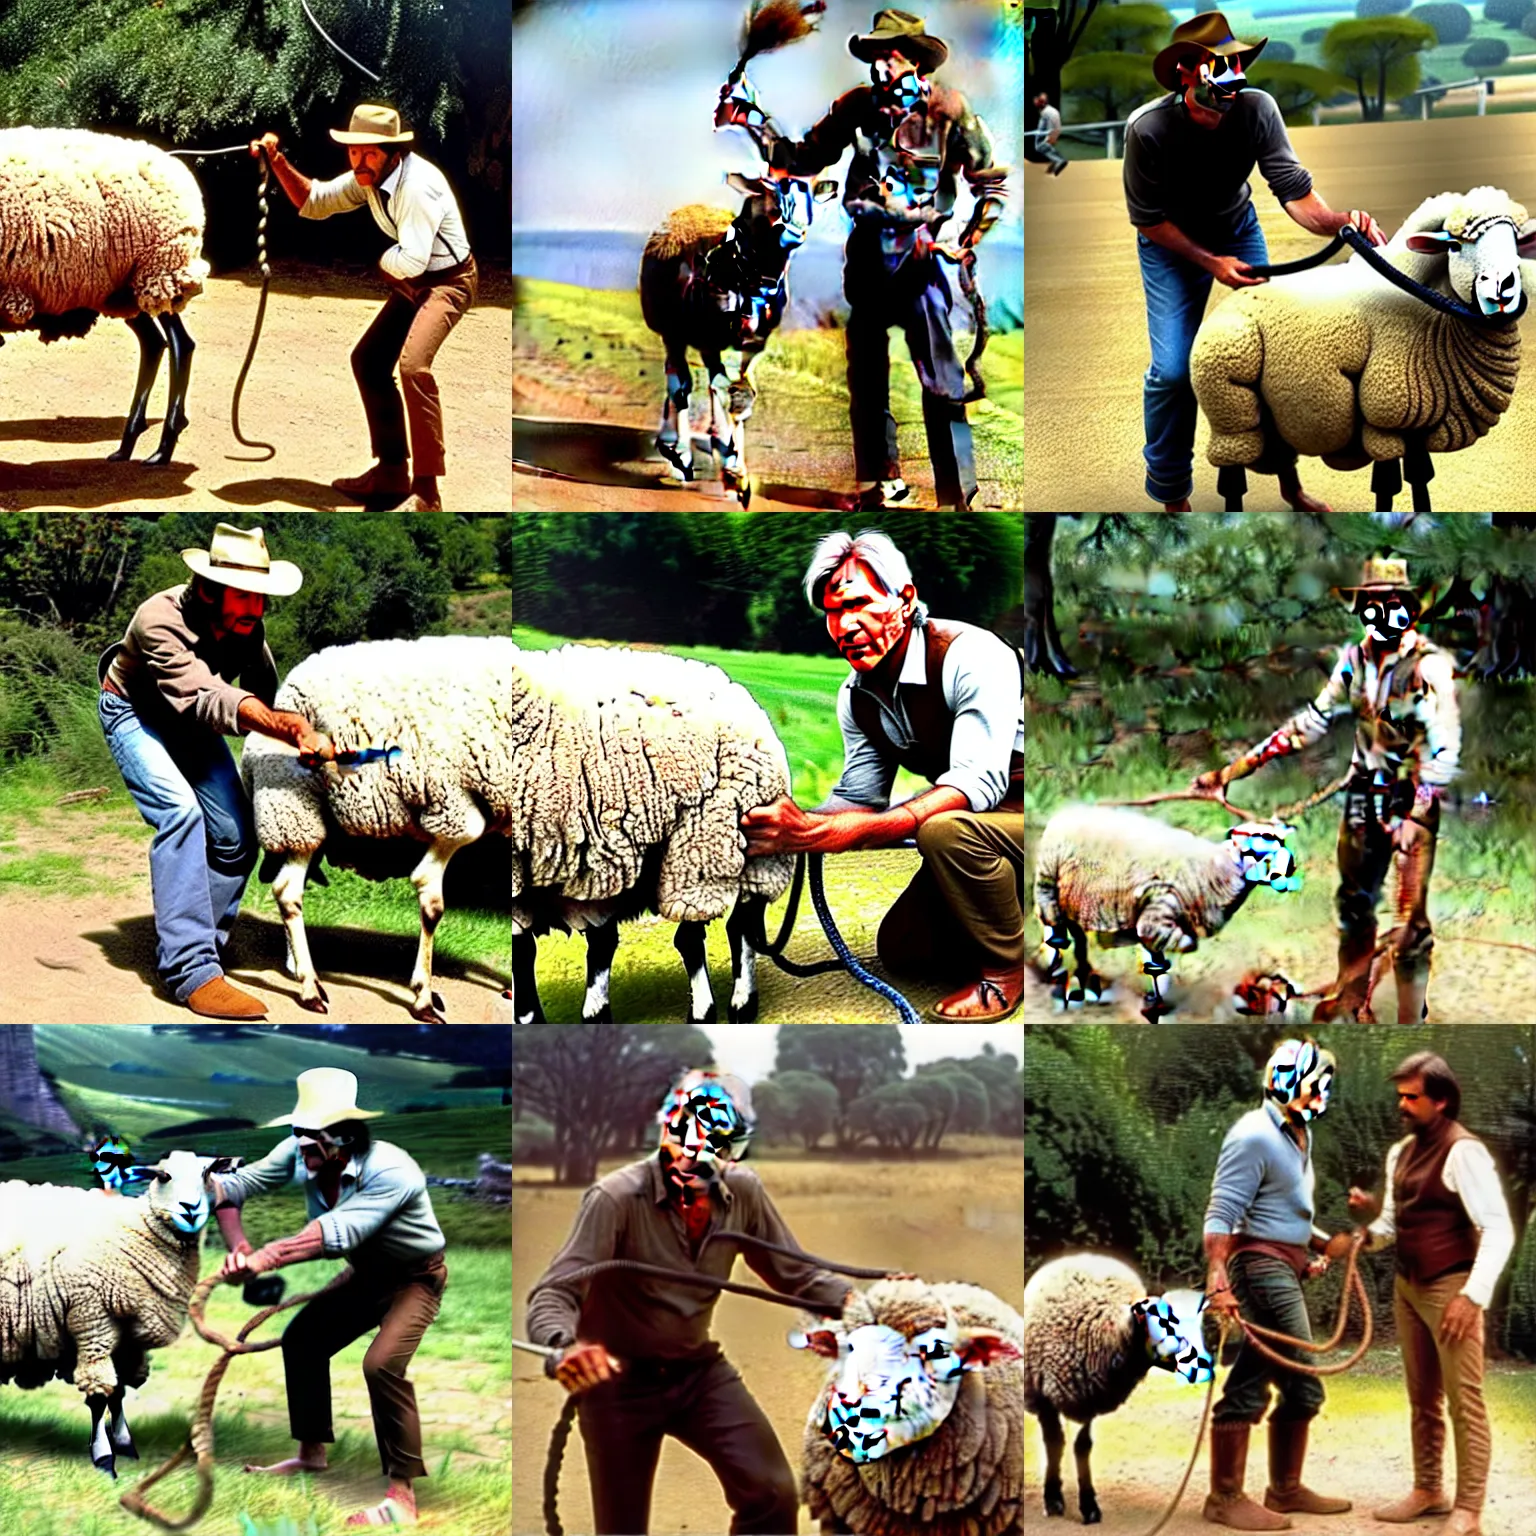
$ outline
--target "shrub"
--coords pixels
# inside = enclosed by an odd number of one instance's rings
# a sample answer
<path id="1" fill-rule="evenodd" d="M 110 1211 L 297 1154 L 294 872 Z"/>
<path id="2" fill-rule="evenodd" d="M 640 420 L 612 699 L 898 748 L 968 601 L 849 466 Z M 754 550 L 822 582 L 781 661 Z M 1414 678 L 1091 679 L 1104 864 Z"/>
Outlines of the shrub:
<path id="1" fill-rule="evenodd" d="M 1457 3 L 1433 3 L 1415 7 L 1410 13 L 1411 17 L 1426 23 L 1433 27 L 1442 45 L 1452 45 L 1463 42 L 1472 34 L 1472 16 L 1465 6 Z"/>
<path id="2" fill-rule="evenodd" d="M 1536 0 L 1486 0 L 1484 7 L 1484 15 L 1487 20 L 1497 22 L 1507 28 L 1519 28 L 1524 19 L 1536 8 Z"/>
<path id="3" fill-rule="evenodd" d="M 1508 58 L 1510 51 L 1509 45 L 1501 39 L 1476 39 L 1463 53 L 1461 57 L 1463 64 L 1472 69 L 1485 69 L 1503 64 Z"/>
<path id="4" fill-rule="evenodd" d="M 1267 44 L 1261 57 L 1272 62 L 1293 62 L 1296 57 L 1296 49 L 1292 44 L 1279 39 L 1274 39 Z"/>
<path id="5" fill-rule="evenodd" d="M 1320 27 L 1306 29 L 1302 36 L 1301 42 L 1306 45 L 1314 45 L 1320 42 L 1326 34 L 1326 28 Z"/>
<path id="6" fill-rule="evenodd" d="M 1536 8 L 1525 15 L 1520 24 L 1520 32 L 1529 37 L 1536 38 Z"/>

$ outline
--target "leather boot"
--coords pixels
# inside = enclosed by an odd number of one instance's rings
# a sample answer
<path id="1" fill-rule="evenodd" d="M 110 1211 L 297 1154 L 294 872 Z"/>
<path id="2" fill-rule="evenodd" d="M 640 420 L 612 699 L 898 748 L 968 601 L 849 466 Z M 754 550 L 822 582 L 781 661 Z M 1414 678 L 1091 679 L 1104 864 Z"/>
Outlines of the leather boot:
<path id="1" fill-rule="evenodd" d="M 1211 1424 L 1211 1489 L 1201 1514 L 1206 1521 L 1242 1531 L 1276 1531 L 1291 1529 L 1291 1523 L 1284 1515 L 1272 1513 L 1245 1495 L 1244 1486 L 1251 1425 L 1245 1421 L 1222 1421 Z"/>
<path id="2" fill-rule="evenodd" d="M 1418 1024 L 1426 1018 L 1426 999 L 1429 965 L 1420 962 L 1411 963 L 1395 967 L 1395 974 L 1397 997 L 1397 1021 L 1401 1024 Z"/>
<path id="3" fill-rule="evenodd" d="M 1443 1536 L 1482 1536 L 1479 1512 L 1459 1507 L 1454 1508 L 1449 1519 L 1441 1529 Z"/>
<path id="4" fill-rule="evenodd" d="M 1376 945 L 1376 929 L 1374 923 L 1367 928 L 1353 932 L 1341 932 L 1338 949 L 1338 970 L 1335 982 L 1314 1010 L 1312 1022 L 1319 1023 L 1337 1020 L 1357 1021 L 1361 1010 L 1367 1007 L 1371 964 Z"/>
<path id="5" fill-rule="evenodd" d="M 1306 1454 L 1310 1420 L 1277 1420 L 1271 1417 L 1268 1427 L 1270 1467 L 1270 1483 L 1264 1498 L 1264 1505 L 1272 1511 L 1314 1514 L 1337 1514 L 1349 1511 L 1352 1505 L 1347 1499 L 1322 1496 L 1302 1486 L 1301 1475 Z"/>
<path id="6" fill-rule="evenodd" d="M 1372 1510 L 1372 1519 L 1388 1523 L 1411 1523 L 1427 1517 L 1448 1515 L 1453 1506 L 1441 1489 L 1428 1490 L 1416 1487 L 1407 1496 L 1393 1504 Z"/>
<path id="7" fill-rule="evenodd" d="M 184 1005 L 198 1015 L 225 1019 L 266 1018 L 266 1006 L 256 998 L 229 983 L 224 977 L 220 976 L 205 983 L 190 994 Z"/>

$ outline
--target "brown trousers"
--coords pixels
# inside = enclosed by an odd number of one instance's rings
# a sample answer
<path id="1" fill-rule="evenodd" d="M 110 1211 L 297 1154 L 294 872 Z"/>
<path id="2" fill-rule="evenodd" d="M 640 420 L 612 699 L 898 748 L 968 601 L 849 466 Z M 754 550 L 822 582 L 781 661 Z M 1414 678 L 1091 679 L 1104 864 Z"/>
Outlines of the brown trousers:
<path id="1" fill-rule="evenodd" d="M 916 839 L 924 863 L 883 919 L 876 944 L 881 963 L 891 971 L 956 981 L 973 980 L 980 969 L 1022 968 L 1024 953 L 1023 877 L 1023 811 L 999 809 L 987 812 L 955 811 L 932 816 L 919 827 Z"/>
<path id="2" fill-rule="evenodd" d="M 1403 1359 L 1410 1407 L 1415 1486 L 1426 1490 L 1440 1490 L 1445 1433 L 1443 1406 L 1448 1406 L 1456 1452 L 1457 1485 L 1455 1507 L 1480 1513 L 1484 1503 L 1491 1455 L 1491 1434 L 1483 1395 L 1484 1335 L 1481 1311 L 1474 1334 L 1457 1344 L 1444 1344 L 1437 1337 L 1445 1307 L 1464 1287 L 1466 1274 L 1457 1272 L 1425 1285 L 1416 1285 L 1399 1274 L 1394 1287 L 1394 1314 Z"/>
<path id="3" fill-rule="evenodd" d="M 416 1478 L 428 1475 L 422 1457 L 421 1429 L 413 1385 L 404 1375 L 425 1332 L 438 1313 L 448 1274 L 441 1252 L 417 1265 L 354 1273 L 351 1282 L 304 1305 L 281 1338 L 292 1437 L 301 1442 L 334 1442 L 329 1358 L 376 1326 L 380 1330 L 364 1356 L 363 1368 L 383 1473 L 390 1478 Z"/>
<path id="4" fill-rule="evenodd" d="M 478 270 L 471 255 L 464 270 L 445 280 L 395 281 L 392 294 L 351 353 L 351 364 L 368 420 L 372 453 L 384 464 L 403 464 L 410 457 L 413 475 L 439 477 L 446 472 L 441 401 L 431 366 L 437 351 L 461 316 L 474 304 L 478 290 Z M 404 403 L 394 377 L 397 362 Z M 409 455 L 406 434 L 407 416 L 409 420 Z"/>

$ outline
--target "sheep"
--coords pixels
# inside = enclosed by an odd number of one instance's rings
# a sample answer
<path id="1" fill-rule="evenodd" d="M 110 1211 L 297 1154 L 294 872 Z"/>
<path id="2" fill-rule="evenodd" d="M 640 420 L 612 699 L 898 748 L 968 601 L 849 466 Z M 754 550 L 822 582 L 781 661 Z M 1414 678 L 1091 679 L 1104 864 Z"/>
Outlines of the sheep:
<path id="1" fill-rule="evenodd" d="M 1299 888 L 1295 857 L 1287 842 L 1295 829 L 1279 822 L 1246 822 L 1230 829 L 1225 839 L 1214 843 L 1135 812 L 1105 806 L 1075 805 L 1062 808 L 1050 818 L 1041 836 L 1035 872 L 1035 904 L 1046 933 L 1036 963 L 1042 978 L 1054 986 L 1057 1002 L 1068 1008 L 1102 1001 L 1109 984 L 1088 966 L 1086 934 L 1094 931 L 1108 948 L 1141 942 L 1144 974 L 1151 978 L 1142 1013 L 1151 1023 L 1169 1012 L 1170 953 L 1187 953 L 1226 924 L 1260 882 L 1279 892 Z M 1062 952 L 1071 943 L 1075 950 L 1076 978 L 1069 990 Z"/>
<path id="2" fill-rule="evenodd" d="M 1043 1264 L 1025 1286 L 1023 1312 L 1023 1396 L 1025 1409 L 1040 1419 L 1047 1460 L 1043 1505 L 1047 1516 L 1063 1516 L 1065 1509 L 1060 1472 L 1064 1440 L 1060 1420 L 1064 1416 L 1082 1425 L 1074 1443 L 1080 1513 L 1085 1524 L 1100 1523 L 1101 1514 L 1091 1476 L 1092 1419 L 1120 1408 L 1152 1367 L 1170 1370 L 1190 1384 L 1208 1383 L 1214 1371 L 1214 1361 L 1203 1345 L 1198 1320 L 1204 1297 L 1189 1291 L 1153 1298 L 1133 1269 L 1106 1255 L 1079 1253 Z"/>
<path id="3" fill-rule="evenodd" d="M 789 1335 L 789 1343 L 834 1361 L 807 1419 L 802 1452 L 802 1496 L 825 1536 L 849 1531 L 871 1536 L 1022 1536 L 1024 1399 L 1022 1393 L 1024 1324 L 1019 1313 L 992 1293 L 974 1285 L 903 1278 L 877 1282 L 848 1300 L 840 1320 Z"/>
<path id="4" fill-rule="evenodd" d="M 157 466 L 171 463 L 179 435 L 188 424 L 185 407 L 194 343 L 180 315 L 190 299 L 200 293 L 211 268 L 201 255 L 205 218 L 201 193 L 189 168 L 149 142 L 83 130 L 24 128 L 0 129 L 0 333 L 33 328 L 45 342 L 86 334 L 100 314 L 124 319 L 139 341 L 140 361 L 135 391 L 119 447 L 107 457 L 127 461 L 146 426 L 147 404 L 167 342 L 171 352 L 169 396 L 159 446 L 144 462 Z"/>
<path id="5" fill-rule="evenodd" d="M 787 887 L 794 866 L 791 855 L 746 858 L 739 822 L 746 811 L 790 794 L 790 776 L 785 752 L 761 706 L 718 667 L 658 652 L 568 645 L 555 651 L 517 654 L 512 686 L 513 996 L 517 1022 L 543 1021 L 535 976 L 536 936 L 551 929 L 584 931 L 589 949 L 583 1021 L 610 1022 L 608 988 L 620 921 L 651 909 L 679 925 L 674 941 L 690 978 L 689 1023 L 714 1022 L 715 1006 L 705 959 L 704 924 L 731 911 L 727 926 L 734 975 L 728 1018 L 751 1023 L 758 1011 L 754 949 L 747 935 L 760 931 L 764 908 Z"/>
<path id="6" fill-rule="evenodd" d="M 483 838 L 507 834 L 512 818 L 513 776 L 510 704 L 515 648 L 509 638 L 451 636 L 361 643 L 323 649 L 296 665 L 277 693 L 276 708 L 295 711 L 331 737 L 338 751 L 383 750 L 387 756 L 351 771 L 303 767 L 291 746 L 261 736 L 249 737 L 242 756 L 241 773 L 252 802 L 256 837 L 266 856 L 260 878 L 270 880 L 288 940 L 291 970 L 301 983 L 300 1005 L 325 1014 L 328 1000 L 311 957 L 303 920 L 303 894 L 310 868 L 323 851 L 329 861 L 377 880 L 399 874 L 402 850 L 419 897 L 421 928 L 411 987 L 410 1014 L 422 1022 L 444 1023 L 445 1005 L 432 986 L 433 936 L 442 917 L 444 872 L 457 851 Z"/>
<path id="7" fill-rule="evenodd" d="M 0 1183 L 0 1380 L 31 1390 L 55 1378 L 71 1380 L 84 1395 L 93 1421 L 88 1451 L 95 1465 L 116 1479 L 115 1457 L 138 1457 L 122 1408 L 125 1387 L 141 1387 L 150 1374 L 146 1351 L 171 1345 L 186 1326 L 188 1302 L 198 1278 L 201 1238 L 211 1207 L 207 1174 L 234 1167 L 233 1159 L 206 1159 L 190 1151 L 173 1151 L 142 1172 L 153 1176 L 144 1199 L 105 1198 L 100 1191 L 9 1181 Z"/>
<path id="8" fill-rule="evenodd" d="M 1413 490 L 1415 510 L 1429 510 L 1430 453 L 1464 449 L 1491 430 L 1512 399 L 1521 359 L 1517 322 L 1536 278 L 1536 223 L 1502 189 L 1479 187 L 1427 198 L 1404 222 L 1381 255 L 1420 284 L 1505 322 L 1481 325 L 1440 312 L 1381 278 L 1358 252 L 1348 261 L 1234 292 L 1204 321 L 1191 350 L 1191 383 L 1212 430 L 1207 457 L 1221 469 L 1229 509 L 1241 509 L 1244 465 L 1272 474 L 1289 452 L 1320 456 L 1335 469 L 1357 469 L 1371 462 L 1378 510 L 1389 510 L 1405 472 Z"/>

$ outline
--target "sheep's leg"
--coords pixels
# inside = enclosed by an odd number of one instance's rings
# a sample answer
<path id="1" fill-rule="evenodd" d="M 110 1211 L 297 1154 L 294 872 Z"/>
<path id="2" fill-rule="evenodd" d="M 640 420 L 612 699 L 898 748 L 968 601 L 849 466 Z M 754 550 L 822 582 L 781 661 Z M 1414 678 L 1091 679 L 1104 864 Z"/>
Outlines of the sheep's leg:
<path id="1" fill-rule="evenodd" d="M 685 342 L 676 335 L 663 338 L 665 350 L 666 397 L 656 446 L 669 465 L 674 478 L 687 482 L 693 481 L 692 443 L 689 408 L 692 379 Z"/>
<path id="2" fill-rule="evenodd" d="M 1047 1461 L 1044 1485 L 1044 1508 L 1047 1516 L 1064 1516 L 1065 1508 L 1061 1478 L 1061 1467 L 1065 1441 L 1059 1415 L 1055 1407 L 1048 1403 L 1041 1403 L 1039 1414 Z"/>
<path id="3" fill-rule="evenodd" d="M 1421 435 L 1415 434 L 1407 437 L 1403 462 L 1403 473 L 1412 490 L 1412 507 L 1415 512 L 1431 512 L 1432 508 L 1428 487 L 1435 474 L 1432 462 Z"/>
<path id="4" fill-rule="evenodd" d="M 1224 498 L 1224 509 L 1228 511 L 1241 511 L 1247 490 L 1247 480 L 1245 468 L 1240 465 L 1227 465 L 1218 468 L 1217 485 L 1218 493 Z"/>
<path id="5" fill-rule="evenodd" d="M 695 921 L 679 922 L 673 943 L 683 961 L 690 983 L 690 1005 L 685 1022 L 695 1024 L 716 1022 L 716 1009 L 707 969 L 705 942 L 705 924 Z"/>
<path id="6" fill-rule="evenodd" d="M 762 350 L 762 345 L 743 347 L 741 367 L 737 380 L 729 386 L 729 411 L 737 462 L 735 485 L 738 498 L 744 511 L 750 506 L 751 482 L 745 462 L 745 422 L 753 415 L 756 391 L 750 376 L 751 369 Z"/>
<path id="7" fill-rule="evenodd" d="M 700 351 L 705 366 L 710 398 L 710 433 L 711 449 L 717 461 L 723 487 L 729 492 L 737 489 L 740 482 L 740 457 L 734 433 L 730 405 L 731 384 L 718 351 Z"/>
<path id="8" fill-rule="evenodd" d="M 300 1005 L 308 1011 L 324 1014 L 328 1012 L 328 997 L 320 982 L 309 950 L 303 916 L 303 899 L 311 855 L 307 852 L 290 852 L 272 884 L 272 893 L 283 921 L 293 973 L 300 983 Z"/>
<path id="9" fill-rule="evenodd" d="M 421 930 L 416 961 L 410 983 L 414 1001 L 409 1010 L 412 1016 L 423 1022 L 441 1024 L 446 1022 L 444 1000 L 431 986 L 433 938 L 444 911 L 443 885 L 447 864 L 458 850 L 478 840 L 487 826 L 483 814 L 471 807 L 465 811 L 460 829 L 454 833 L 437 835 L 410 878 L 417 891 L 421 914 Z"/>
<path id="10" fill-rule="evenodd" d="M 514 933 L 512 947 L 512 992 L 514 1021 L 518 1023 L 546 1023 L 536 985 L 536 939 L 533 933 Z"/>
<path id="11" fill-rule="evenodd" d="M 130 459 L 138 438 L 146 428 L 148 400 L 157 376 L 166 344 L 150 317 L 141 312 L 125 320 L 140 342 L 140 357 L 134 395 L 118 449 L 107 456 L 109 461 L 124 461 Z"/>
<path id="12" fill-rule="evenodd" d="M 734 1023 L 755 1022 L 758 1016 L 759 1000 L 756 982 L 756 954 L 747 935 L 756 930 L 757 914 L 766 908 L 766 898 L 759 896 L 740 897 L 727 921 L 726 930 L 731 956 L 733 987 L 728 1009 L 728 1021 Z"/>
<path id="13" fill-rule="evenodd" d="M 109 1398 L 101 1393 L 87 1396 L 87 1403 L 91 1413 L 92 1426 L 89 1444 L 90 1455 L 94 1466 L 116 1480 L 115 1461 L 115 1452 L 109 1432 L 106 1414 Z"/>
<path id="14" fill-rule="evenodd" d="M 1092 1483 L 1090 1456 L 1092 1446 L 1091 1419 L 1083 1424 L 1074 1442 L 1074 1453 L 1078 1484 L 1080 1512 L 1084 1525 L 1101 1523 L 1101 1512 Z"/>
<path id="15" fill-rule="evenodd" d="M 1075 966 L 1075 978 L 1066 995 L 1065 1002 L 1068 1008 L 1100 1003 L 1109 985 L 1107 979 L 1094 971 L 1089 963 L 1087 935 L 1078 924 L 1070 923 L 1066 925 L 1074 946 Z"/>
<path id="16" fill-rule="evenodd" d="M 586 992 L 583 1003 L 582 1022 L 613 1023 L 609 992 L 612 964 L 618 941 L 618 920 L 614 918 L 586 929 L 587 959 Z"/>
<path id="17" fill-rule="evenodd" d="M 1173 1011 L 1168 999 L 1171 988 L 1171 963 L 1163 953 L 1142 944 L 1143 961 L 1142 972 L 1149 977 L 1149 990 L 1144 996 L 1142 1014 L 1149 1023 L 1156 1023 L 1165 1015 Z"/>
<path id="18" fill-rule="evenodd" d="M 1045 931 L 1041 947 L 1035 958 L 1036 967 L 1043 980 L 1051 986 L 1054 1003 L 1061 1008 L 1066 1004 L 1068 970 L 1062 953 L 1071 942 L 1069 925 L 1063 921 L 1053 921 L 1046 914 L 1046 905 L 1042 902 L 1039 908 Z"/>
<path id="19" fill-rule="evenodd" d="M 188 424 L 185 408 L 194 343 L 178 314 L 168 313 L 160 317 L 160 323 L 170 345 L 170 377 L 168 402 L 160 442 L 155 452 L 146 459 L 146 464 L 157 466 L 169 465 L 172 461 L 178 437 Z"/>
<path id="20" fill-rule="evenodd" d="M 138 1460 L 139 1456 L 124 1414 L 124 1387 L 120 1384 L 108 1400 L 107 1405 L 110 1427 L 109 1431 L 112 1448 L 116 1455 Z"/>
<path id="21" fill-rule="evenodd" d="M 1393 511 L 1393 503 L 1402 486 L 1401 462 L 1396 458 L 1375 461 L 1372 471 L 1372 490 L 1375 496 L 1375 511 Z"/>

